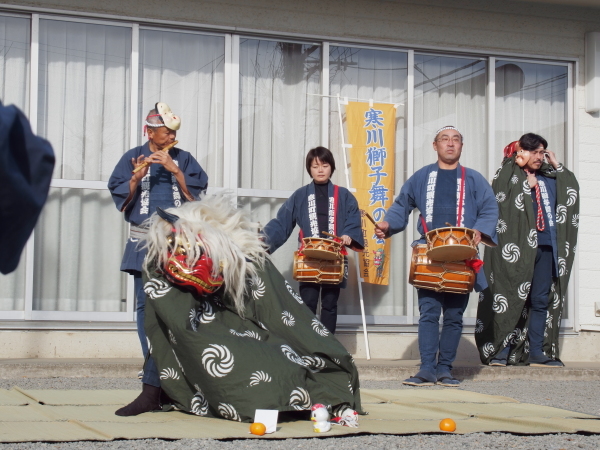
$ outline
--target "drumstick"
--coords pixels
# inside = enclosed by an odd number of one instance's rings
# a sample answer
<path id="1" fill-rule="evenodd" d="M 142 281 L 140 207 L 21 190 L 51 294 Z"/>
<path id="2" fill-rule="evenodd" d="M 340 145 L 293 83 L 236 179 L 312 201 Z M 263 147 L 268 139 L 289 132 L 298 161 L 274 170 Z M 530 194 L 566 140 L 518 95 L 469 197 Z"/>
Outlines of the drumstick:
<path id="1" fill-rule="evenodd" d="M 362 215 L 367 217 L 373 224 L 373 225 L 377 227 L 377 223 L 376 222 L 369 213 L 364 210 L 361 210 L 361 213 Z"/>
<path id="2" fill-rule="evenodd" d="M 336 239 L 340 239 L 341 241 L 341 238 L 337 236 L 326 231 L 322 231 L 322 235 L 323 234 Z"/>
<path id="3" fill-rule="evenodd" d="M 141 170 L 150 164 L 150 163 L 145 161 L 134 169 L 131 174 L 134 174 Z M 160 151 L 167 152 L 172 148 L 179 142 L 177 140 L 170 144 L 166 147 L 161 150 L 157 150 Z"/>

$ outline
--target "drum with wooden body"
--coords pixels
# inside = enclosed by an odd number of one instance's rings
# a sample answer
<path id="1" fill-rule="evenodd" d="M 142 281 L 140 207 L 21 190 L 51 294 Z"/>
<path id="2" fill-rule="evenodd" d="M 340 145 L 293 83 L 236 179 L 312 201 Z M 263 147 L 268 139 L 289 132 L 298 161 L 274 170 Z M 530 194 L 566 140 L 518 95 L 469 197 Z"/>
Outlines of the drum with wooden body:
<path id="1" fill-rule="evenodd" d="M 427 255 L 431 260 L 440 261 L 460 261 L 473 258 L 477 253 L 477 247 L 474 239 L 475 235 L 475 231 L 471 229 L 462 227 L 453 227 L 452 226 L 434 229 L 426 233 L 427 249 Z"/>
<path id="2" fill-rule="evenodd" d="M 341 258 L 342 243 L 333 240 L 314 237 L 305 237 L 303 240 L 303 246 L 302 253 L 308 257 L 323 260 L 337 260 Z"/>
<path id="3" fill-rule="evenodd" d="M 414 246 L 409 274 L 409 283 L 418 288 L 429 289 L 438 292 L 445 292 L 465 294 L 473 290 L 475 279 L 475 274 L 474 270 L 465 264 L 464 261 L 452 261 L 448 262 L 431 260 L 427 254 L 427 247 L 424 243 Z"/>
<path id="4" fill-rule="evenodd" d="M 342 282 L 343 278 L 343 256 L 340 255 L 336 260 L 327 260 L 317 259 L 309 257 L 303 253 L 294 252 L 293 273 L 293 278 L 300 282 L 307 282 L 323 284 L 338 284 Z"/>

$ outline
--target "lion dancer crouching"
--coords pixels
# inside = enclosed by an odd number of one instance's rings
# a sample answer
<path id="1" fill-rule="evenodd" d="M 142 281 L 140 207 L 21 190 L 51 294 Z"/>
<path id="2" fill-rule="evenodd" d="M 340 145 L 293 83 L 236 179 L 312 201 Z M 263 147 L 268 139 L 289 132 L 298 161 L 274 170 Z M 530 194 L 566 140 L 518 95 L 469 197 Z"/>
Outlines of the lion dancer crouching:
<path id="1" fill-rule="evenodd" d="M 145 327 L 153 357 L 159 369 L 161 386 L 178 409 L 202 416 L 222 418 L 251 423 L 256 409 L 273 409 L 281 411 L 310 410 L 313 403 L 331 404 L 333 416 L 349 408 L 361 412 L 358 373 L 351 356 L 339 342 L 314 316 L 270 261 L 256 231 L 257 226 L 249 221 L 246 212 L 232 208 L 229 197 L 207 196 L 200 202 L 187 203 L 176 209 L 160 210 L 149 219 L 149 231 L 146 237 L 145 286 L 147 297 Z"/>

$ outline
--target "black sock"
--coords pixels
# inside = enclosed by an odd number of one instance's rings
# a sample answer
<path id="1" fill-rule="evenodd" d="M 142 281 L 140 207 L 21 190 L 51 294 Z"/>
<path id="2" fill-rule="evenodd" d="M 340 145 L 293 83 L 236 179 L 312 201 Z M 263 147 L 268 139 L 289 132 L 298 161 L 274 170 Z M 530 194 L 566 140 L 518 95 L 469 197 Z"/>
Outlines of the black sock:
<path id="1" fill-rule="evenodd" d="M 160 409 L 160 398 L 161 388 L 147 384 L 143 384 L 143 389 L 141 394 L 132 402 L 116 411 L 115 414 L 121 416 L 135 416 L 145 412 L 154 411 Z"/>

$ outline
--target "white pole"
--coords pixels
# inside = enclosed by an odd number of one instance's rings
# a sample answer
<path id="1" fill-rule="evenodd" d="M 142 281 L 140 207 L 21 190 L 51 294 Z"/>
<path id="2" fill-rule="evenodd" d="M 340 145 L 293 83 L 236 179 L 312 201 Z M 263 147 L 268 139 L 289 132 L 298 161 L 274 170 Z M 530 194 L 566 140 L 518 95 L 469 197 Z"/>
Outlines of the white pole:
<path id="1" fill-rule="evenodd" d="M 360 263 L 358 255 L 358 252 L 355 252 L 355 263 L 357 275 L 357 279 L 361 312 L 367 360 L 371 360 L 368 336 L 364 304 L 362 285 L 363 280 L 360 271 Z M 351 144 L 346 144 L 345 141 L 343 128 L 342 111 L 341 112 L 342 103 L 339 96 L 337 97 L 338 107 L 338 114 L 339 118 L 342 147 L 342 151 L 344 159 L 345 174 L 347 186 L 350 191 L 356 191 L 350 185 L 348 164 L 347 160 L 346 149 L 351 148 Z M 347 104 L 346 100 L 343 104 Z"/>

